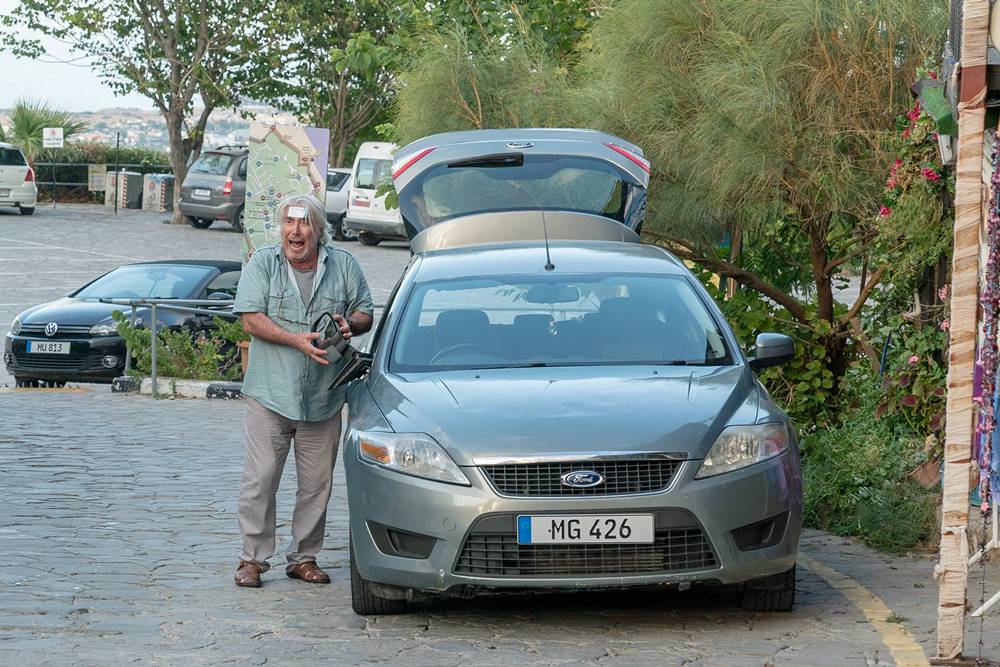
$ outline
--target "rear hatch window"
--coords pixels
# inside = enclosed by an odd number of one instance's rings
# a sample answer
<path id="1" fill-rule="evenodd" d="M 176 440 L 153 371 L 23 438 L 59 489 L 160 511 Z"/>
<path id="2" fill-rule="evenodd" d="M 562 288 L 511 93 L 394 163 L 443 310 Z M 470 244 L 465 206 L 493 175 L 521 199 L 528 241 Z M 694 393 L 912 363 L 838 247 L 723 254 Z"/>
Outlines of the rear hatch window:
<path id="1" fill-rule="evenodd" d="M 199 174 L 220 175 L 226 175 L 234 156 L 221 153 L 203 153 L 191 167 L 190 172 Z"/>
<path id="2" fill-rule="evenodd" d="M 19 149 L 11 148 L 0 148 L 0 166 L 24 166 L 27 164 L 23 155 Z"/>

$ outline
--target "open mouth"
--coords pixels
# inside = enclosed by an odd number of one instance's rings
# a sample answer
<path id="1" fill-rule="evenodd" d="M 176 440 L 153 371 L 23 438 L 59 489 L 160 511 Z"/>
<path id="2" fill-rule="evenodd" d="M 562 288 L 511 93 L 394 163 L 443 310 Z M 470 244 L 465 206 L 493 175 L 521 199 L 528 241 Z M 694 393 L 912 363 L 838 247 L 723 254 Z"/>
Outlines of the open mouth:
<path id="1" fill-rule="evenodd" d="M 306 246 L 305 240 L 298 240 L 290 239 L 288 243 L 291 249 L 298 251 L 304 250 Z"/>

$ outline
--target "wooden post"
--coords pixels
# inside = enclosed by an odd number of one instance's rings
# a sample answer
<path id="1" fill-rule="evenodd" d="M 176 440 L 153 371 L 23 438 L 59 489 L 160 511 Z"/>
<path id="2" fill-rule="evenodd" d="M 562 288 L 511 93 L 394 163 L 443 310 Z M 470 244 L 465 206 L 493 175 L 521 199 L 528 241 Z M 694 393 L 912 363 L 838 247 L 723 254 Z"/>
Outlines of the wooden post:
<path id="1" fill-rule="evenodd" d="M 951 307 L 946 431 L 944 454 L 944 480 L 940 556 L 935 572 L 939 585 L 937 644 L 936 662 L 961 660 L 964 647 L 968 561 L 967 533 L 969 508 L 971 446 L 973 431 L 973 375 L 976 351 L 979 266 L 979 230 L 983 220 L 982 189 L 983 134 L 985 114 L 987 37 L 989 25 L 990 0 L 964 0 L 962 22 L 959 122 L 959 148 L 957 161 Z"/>

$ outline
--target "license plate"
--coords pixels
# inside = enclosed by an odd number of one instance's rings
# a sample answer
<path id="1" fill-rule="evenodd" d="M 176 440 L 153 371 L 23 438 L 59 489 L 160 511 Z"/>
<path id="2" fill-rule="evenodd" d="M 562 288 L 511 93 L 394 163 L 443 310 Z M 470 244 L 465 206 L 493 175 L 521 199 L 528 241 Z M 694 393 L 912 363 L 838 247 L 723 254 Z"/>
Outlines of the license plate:
<path id="1" fill-rule="evenodd" d="M 27 349 L 28 353 L 54 354 L 70 354 L 70 343 L 65 341 L 61 342 L 51 341 L 27 341 Z"/>
<path id="2" fill-rule="evenodd" d="M 0 189 L 0 198 L 6 198 L 10 196 L 10 190 L 8 189 Z"/>
<path id="3" fill-rule="evenodd" d="M 194 189 L 192 192 L 192 196 L 196 198 L 203 199 L 211 199 L 211 190 L 207 189 Z"/>
<path id="4" fill-rule="evenodd" d="M 557 544 L 578 543 L 583 544 L 606 543 L 635 543 L 648 544 L 654 542 L 654 521 L 652 515 L 603 515 L 521 515 L 517 517 L 518 544 Z"/>

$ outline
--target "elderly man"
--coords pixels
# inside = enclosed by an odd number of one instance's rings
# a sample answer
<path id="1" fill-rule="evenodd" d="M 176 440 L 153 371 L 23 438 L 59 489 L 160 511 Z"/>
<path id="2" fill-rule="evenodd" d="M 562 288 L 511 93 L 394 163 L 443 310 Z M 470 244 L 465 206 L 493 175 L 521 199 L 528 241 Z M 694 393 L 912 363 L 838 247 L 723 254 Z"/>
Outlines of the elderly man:
<path id="1" fill-rule="evenodd" d="M 310 330 L 323 313 L 330 313 L 345 338 L 371 329 L 373 305 L 369 288 L 359 265 L 350 253 L 327 244 L 325 209 L 317 198 L 309 195 L 288 197 L 277 207 L 281 244 L 257 249 L 243 270 L 236 297 L 234 312 L 241 314 L 244 329 L 252 335 L 249 363 L 243 386 L 246 405 L 245 436 L 245 463 L 237 512 L 244 546 L 235 577 L 236 586 L 261 587 L 261 574 L 270 568 L 267 559 L 275 554 L 276 494 L 286 458 L 293 443 L 298 486 L 292 521 L 291 541 L 286 554 L 286 575 L 311 583 L 330 583 L 330 577 L 314 562 L 323 542 L 332 477 L 341 430 L 341 410 L 345 400 L 346 389 L 328 390 L 341 364 L 328 360 L 328 351 L 314 344 L 322 334 Z"/>

